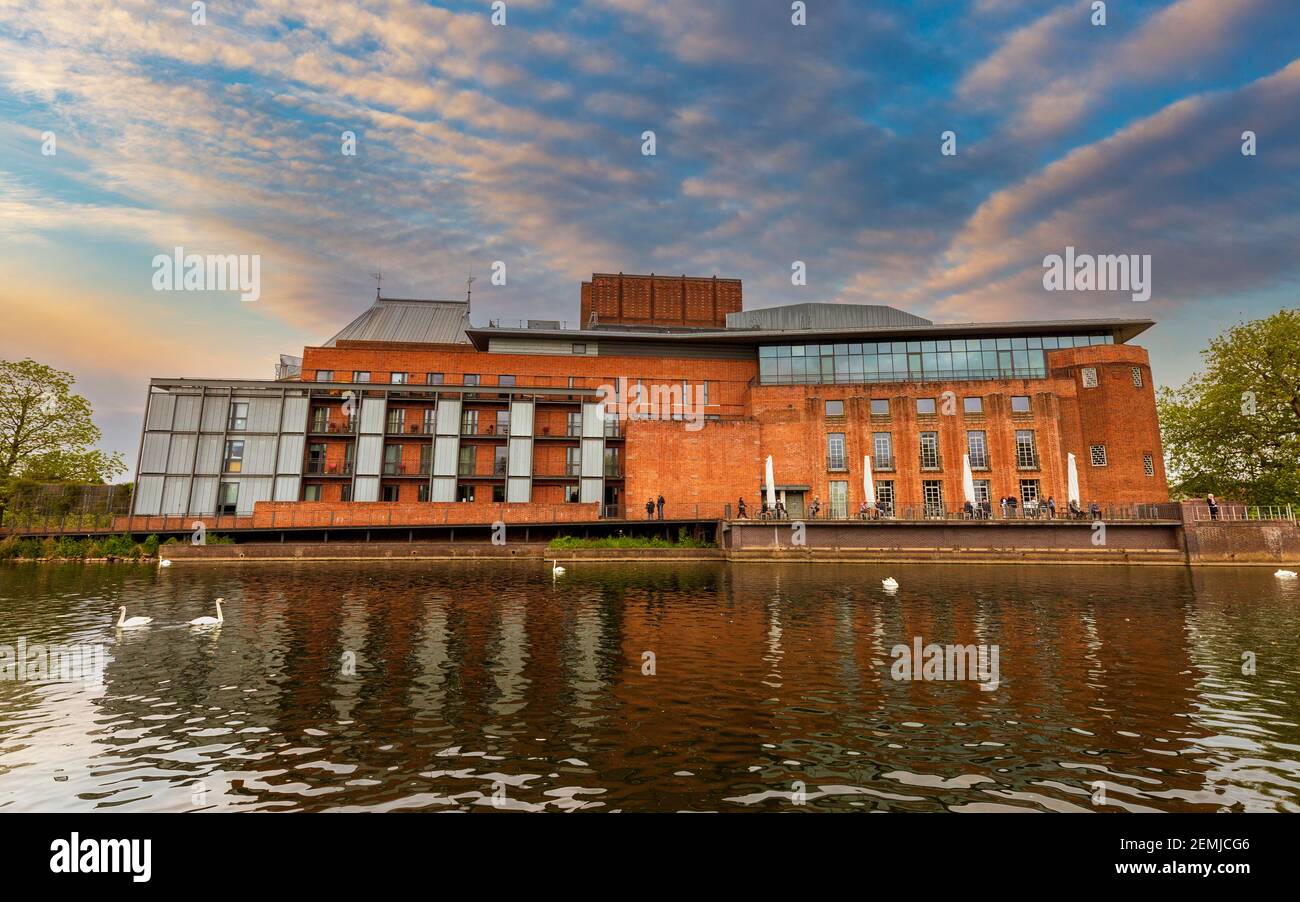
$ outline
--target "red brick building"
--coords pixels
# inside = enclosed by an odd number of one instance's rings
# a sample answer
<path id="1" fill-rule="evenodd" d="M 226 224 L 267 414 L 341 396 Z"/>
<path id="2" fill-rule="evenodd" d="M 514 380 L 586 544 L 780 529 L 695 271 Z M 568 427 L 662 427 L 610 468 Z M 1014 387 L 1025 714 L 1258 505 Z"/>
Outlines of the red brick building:
<path id="1" fill-rule="evenodd" d="M 467 302 L 380 299 L 324 345 L 304 348 L 300 381 L 153 380 L 138 469 L 136 515 L 256 514 L 259 519 L 328 515 L 354 523 L 378 510 L 402 523 L 492 522 L 506 507 L 517 522 L 645 516 L 645 501 L 664 495 L 667 517 L 721 517 L 743 497 L 752 515 L 761 504 L 766 458 L 772 457 L 775 490 L 791 516 L 801 516 L 815 497 L 824 515 L 855 515 L 866 496 L 864 470 L 869 456 L 876 499 L 896 516 L 945 515 L 965 502 L 965 457 L 977 499 L 1013 496 L 1030 507 L 1049 496 L 1066 508 L 1068 455 L 1074 454 L 1081 503 L 1126 504 L 1168 501 L 1149 359 L 1131 340 L 1153 324 L 1148 320 L 1112 319 L 944 325 L 881 305 L 803 304 L 744 311 L 740 280 L 597 274 L 581 290 L 581 329 L 540 320 L 518 328 L 472 326 Z"/>

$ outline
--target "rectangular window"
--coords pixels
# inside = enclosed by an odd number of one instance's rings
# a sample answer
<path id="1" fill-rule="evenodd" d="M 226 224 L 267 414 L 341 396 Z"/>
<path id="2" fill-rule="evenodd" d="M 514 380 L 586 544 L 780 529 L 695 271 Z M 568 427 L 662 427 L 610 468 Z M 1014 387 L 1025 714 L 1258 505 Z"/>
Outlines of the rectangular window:
<path id="1" fill-rule="evenodd" d="M 440 385 L 444 384 L 444 373 L 438 372 L 440 373 L 426 373 L 426 384 L 431 385 Z"/>
<path id="2" fill-rule="evenodd" d="M 830 516 L 836 518 L 845 518 L 848 514 L 848 481 L 829 481 L 829 494 Z"/>
<path id="3" fill-rule="evenodd" d="M 580 449 L 576 447 L 569 447 L 565 449 L 566 453 L 565 476 L 579 476 L 581 472 Z"/>
<path id="4" fill-rule="evenodd" d="M 932 415 L 936 413 L 936 401 L 932 398 L 918 398 L 916 401 L 916 410 L 919 415 Z"/>
<path id="5" fill-rule="evenodd" d="M 341 486 L 340 493 L 340 500 L 343 502 L 351 502 L 352 498 L 352 486 L 350 483 L 346 483 Z"/>
<path id="6" fill-rule="evenodd" d="M 888 399 L 871 399 L 871 416 L 889 416 L 890 412 L 890 403 Z"/>
<path id="7" fill-rule="evenodd" d="M 318 370 L 315 371 L 315 381 L 322 382 L 330 382 L 334 381 L 334 371 L 330 370 Z"/>
<path id="8" fill-rule="evenodd" d="M 1035 479 L 1022 479 L 1020 482 L 1020 499 L 1022 503 L 1022 508 L 1028 510 L 1036 506 L 1040 497 L 1040 481 Z"/>
<path id="9" fill-rule="evenodd" d="M 844 417 L 844 404 L 843 400 L 827 400 L 825 403 L 825 413 L 826 417 Z"/>
<path id="10" fill-rule="evenodd" d="M 436 408 L 426 408 L 423 412 L 423 433 L 429 435 L 434 435 L 436 427 Z"/>
<path id="11" fill-rule="evenodd" d="M 986 435 L 985 431 L 968 431 L 968 450 L 969 462 L 972 469 L 984 470 L 989 468 L 988 453 Z"/>
<path id="12" fill-rule="evenodd" d="M 967 397 L 963 399 L 964 411 L 967 414 L 979 415 L 983 413 L 983 408 L 982 397 Z"/>
<path id="13" fill-rule="evenodd" d="M 1094 444 L 1090 446 L 1090 458 L 1092 466 L 1097 467 L 1103 467 L 1108 466 L 1106 446 L 1103 444 Z"/>
<path id="14" fill-rule="evenodd" d="M 702 383 L 703 393 L 703 403 L 706 407 L 714 403 L 713 399 L 715 394 L 712 387 L 714 382 L 706 381 Z"/>
<path id="15" fill-rule="evenodd" d="M 399 434 L 404 431 L 405 417 L 405 408 L 394 408 L 387 411 L 387 432 L 391 434 Z"/>
<path id="16" fill-rule="evenodd" d="M 386 503 L 396 503 L 399 499 L 399 486 L 391 484 L 381 486 L 381 500 Z"/>
<path id="17" fill-rule="evenodd" d="M 395 372 L 390 374 L 390 384 L 407 384 L 409 376 L 405 373 L 399 373 Z"/>
<path id="18" fill-rule="evenodd" d="M 321 500 L 321 486 L 318 484 L 309 484 L 304 486 L 303 500 L 310 502 L 317 502 Z"/>
<path id="19" fill-rule="evenodd" d="M 232 473 L 241 472 L 245 444 L 243 440 L 226 440 L 225 447 L 223 472 Z"/>
<path id="20" fill-rule="evenodd" d="M 606 447 L 604 450 L 604 476 L 607 478 L 617 479 L 622 477 L 621 462 L 621 455 L 619 447 Z"/>
<path id="21" fill-rule="evenodd" d="M 1027 396 L 1011 396 L 1011 413 L 1030 413 L 1031 409 L 1030 398 Z"/>
<path id="22" fill-rule="evenodd" d="M 352 376 L 352 383 L 369 383 L 371 380 L 371 373 L 368 371 L 353 371 Z"/>
<path id="23" fill-rule="evenodd" d="M 478 433 L 478 422 L 479 410 L 463 410 L 461 418 L 461 435 L 474 435 Z"/>
<path id="24" fill-rule="evenodd" d="M 827 469 L 832 470 L 846 470 L 845 451 L 845 435 L 841 433 L 828 433 L 827 438 Z"/>
<path id="25" fill-rule="evenodd" d="M 229 431 L 243 431 L 247 429 L 248 402 L 231 402 L 229 412 L 229 420 L 228 425 Z"/>
<path id="26" fill-rule="evenodd" d="M 991 497 L 991 480 L 973 480 L 974 495 L 976 502 L 981 503 L 990 501 Z"/>
<path id="27" fill-rule="evenodd" d="M 1036 469 L 1040 466 L 1036 448 L 1035 433 L 1031 430 L 1017 430 L 1015 434 L 1017 467 L 1021 469 Z"/>
<path id="28" fill-rule="evenodd" d="M 326 473 L 326 466 L 327 446 L 323 443 L 313 443 L 308 446 L 307 467 L 307 473 L 311 475 L 316 475 Z"/>
<path id="29" fill-rule="evenodd" d="M 579 486 L 575 484 L 576 485 L 565 485 L 565 503 L 577 503 L 580 497 Z"/>
<path id="30" fill-rule="evenodd" d="M 568 412 L 566 420 L 566 435 L 569 437 L 580 437 L 582 433 L 582 416 L 580 412 Z"/>
<path id="31" fill-rule="evenodd" d="M 878 509 L 888 514 L 892 514 L 894 505 L 894 485 L 892 481 L 880 481 L 875 484 L 875 489 Z"/>
<path id="32" fill-rule="evenodd" d="M 464 374 L 463 379 L 463 384 L 467 386 L 479 386 L 479 375 L 475 374 Z"/>
<path id="33" fill-rule="evenodd" d="M 920 465 L 922 470 L 936 470 L 940 467 L 937 432 L 921 432 L 920 437 Z"/>
<path id="34" fill-rule="evenodd" d="M 457 488 L 457 502 L 472 503 L 475 499 L 475 486 L 471 485 L 459 485 Z"/>
<path id="35" fill-rule="evenodd" d="M 508 457 L 508 448 L 506 444 L 494 446 L 493 469 L 493 475 L 499 477 L 507 475 Z"/>
<path id="36" fill-rule="evenodd" d="M 1152 454 L 1143 454 L 1143 460 L 1144 474 L 1148 477 L 1154 477 L 1154 466 Z"/>
<path id="37" fill-rule="evenodd" d="M 474 476 L 476 469 L 476 445 L 464 445 L 459 450 L 458 476 Z"/>
<path id="38" fill-rule="evenodd" d="M 498 385 L 504 387 L 512 387 L 516 385 L 516 377 L 513 375 L 500 375 L 498 378 Z"/>
<path id="39" fill-rule="evenodd" d="M 328 409 L 323 407 L 317 407 L 312 409 L 310 431 L 314 433 L 325 433 L 328 428 Z"/>
<path id="40" fill-rule="evenodd" d="M 384 456 L 383 471 L 384 475 L 398 475 L 404 473 L 404 468 L 402 462 L 402 447 L 399 445 L 387 445 L 384 449 Z"/>
<path id="41" fill-rule="evenodd" d="M 430 475 L 432 468 L 433 446 L 430 444 L 423 443 L 420 445 L 418 474 L 426 476 Z"/>
<path id="42" fill-rule="evenodd" d="M 1090 367 L 1084 367 L 1081 371 L 1082 384 L 1084 388 L 1094 388 L 1098 386 L 1097 372 L 1096 368 Z"/>
<path id="43" fill-rule="evenodd" d="M 942 482 L 938 480 L 924 480 L 922 484 L 923 493 L 924 511 L 926 517 L 941 517 L 945 516 L 942 486 Z"/>
<path id="44" fill-rule="evenodd" d="M 505 501 L 505 489 L 504 485 L 492 485 L 492 503 L 501 503 Z"/>
<path id="45" fill-rule="evenodd" d="M 225 482 L 219 485 L 217 511 L 218 515 L 234 515 L 237 511 L 238 483 Z"/>
<path id="46" fill-rule="evenodd" d="M 422 483 L 418 485 L 417 492 L 417 502 L 429 502 L 429 485 L 426 483 Z"/>
<path id="47" fill-rule="evenodd" d="M 1132 380 L 1134 387 L 1141 388 L 1143 387 L 1143 376 L 1141 367 L 1135 366 L 1131 369 L 1132 376 Z"/>
<path id="48" fill-rule="evenodd" d="M 498 436 L 508 436 L 510 432 L 510 414 L 509 410 L 497 411 L 496 418 L 495 431 Z"/>
<path id="49" fill-rule="evenodd" d="M 873 434 L 873 448 L 874 452 L 873 469 L 882 470 L 893 470 L 895 466 L 892 449 L 892 434 L 887 432 L 878 432 Z"/>
<path id="50" fill-rule="evenodd" d="M 585 343 L 572 343 L 572 353 L 576 355 L 585 355 L 587 352 L 587 347 Z"/>

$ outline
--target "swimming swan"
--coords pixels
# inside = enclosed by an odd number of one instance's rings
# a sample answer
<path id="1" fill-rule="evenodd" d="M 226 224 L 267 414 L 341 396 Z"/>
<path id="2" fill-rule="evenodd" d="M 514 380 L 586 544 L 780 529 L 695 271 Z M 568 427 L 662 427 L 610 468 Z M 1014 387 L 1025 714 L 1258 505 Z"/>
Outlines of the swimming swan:
<path id="1" fill-rule="evenodd" d="M 1289 580 L 1298 578 L 1298 574 L 1294 571 L 1280 569 L 1274 572 L 1274 576 L 1280 579 L 1284 579 Z"/>
<path id="2" fill-rule="evenodd" d="M 222 598 L 218 598 L 215 603 L 217 612 L 217 617 L 203 616 L 188 621 L 188 625 L 195 627 L 215 626 L 224 622 L 224 618 L 221 610 Z"/>
<path id="3" fill-rule="evenodd" d="M 134 628 L 148 626 L 154 619 L 150 617 L 138 617 L 126 618 L 126 607 L 122 606 L 119 610 L 119 619 L 115 625 L 120 628 Z"/>
<path id="4" fill-rule="evenodd" d="M 893 577 L 889 577 L 881 581 L 883 588 L 889 591 L 893 591 L 899 589 L 899 584 Z"/>

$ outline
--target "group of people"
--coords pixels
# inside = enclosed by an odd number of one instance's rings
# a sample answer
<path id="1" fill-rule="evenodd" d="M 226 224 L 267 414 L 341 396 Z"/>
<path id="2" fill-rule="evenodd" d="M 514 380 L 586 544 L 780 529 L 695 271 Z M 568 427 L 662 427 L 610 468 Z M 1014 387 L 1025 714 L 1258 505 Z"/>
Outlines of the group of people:
<path id="1" fill-rule="evenodd" d="M 645 509 L 647 513 L 647 519 L 654 520 L 657 508 L 658 520 L 664 520 L 664 514 L 665 498 L 661 493 L 656 499 L 652 498 L 648 498 L 645 504 Z"/>

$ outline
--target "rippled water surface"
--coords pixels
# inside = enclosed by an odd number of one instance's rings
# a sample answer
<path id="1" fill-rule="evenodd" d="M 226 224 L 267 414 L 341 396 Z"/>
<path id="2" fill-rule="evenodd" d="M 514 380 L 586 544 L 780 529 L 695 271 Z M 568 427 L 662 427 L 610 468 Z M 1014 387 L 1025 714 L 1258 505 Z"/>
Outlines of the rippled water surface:
<path id="1" fill-rule="evenodd" d="M 103 643 L 103 683 L 0 682 L 0 811 L 39 810 L 810 810 L 1300 810 L 1300 587 L 1274 579 L 1271 569 L 842 565 L 574 565 L 556 582 L 544 564 L 408 563 L 142 567 L 119 565 L 0 566 L 0 644 Z M 925 642 L 998 645 L 1001 684 L 991 693 L 970 682 L 893 680 L 891 648 Z M 204 632 L 184 625 L 225 597 L 225 624 Z M 129 615 L 155 618 L 147 629 L 119 631 L 112 625 L 123 603 Z M 893 597 L 879 588 L 884 575 L 902 584 Z"/>

